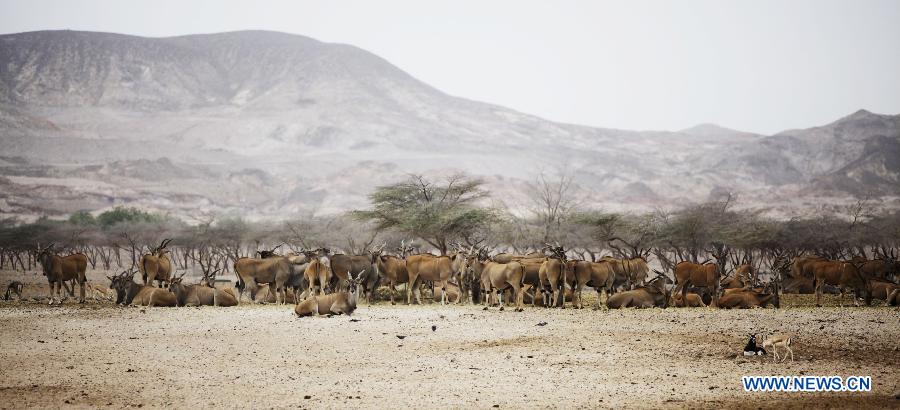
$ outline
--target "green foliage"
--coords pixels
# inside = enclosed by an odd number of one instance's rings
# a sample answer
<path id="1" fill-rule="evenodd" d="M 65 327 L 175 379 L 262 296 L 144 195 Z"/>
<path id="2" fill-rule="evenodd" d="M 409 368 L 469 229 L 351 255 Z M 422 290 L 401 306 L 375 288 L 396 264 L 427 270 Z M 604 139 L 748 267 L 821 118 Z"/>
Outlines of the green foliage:
<path id="1" fill-rule="evenodd" d="M 68 220 L 69 224 L 75 225 L 86 226 L 95 225 L 97 222 L 93 215 L 88 211 L 81 210 L 83 211 L 77 211 L 71 214 Z"/>
<path id="2" fill-rule="evenodd" d="M 101 227 L 108 228 L 123 222 L 138 222 L 157 223 L 161 222 L 166 218 L 160 215 L 149 213 L 133 207 L 123 207 L 119 206 L 111 210 L 101 213 L 95 220 Z"/>
<path id="3" fill-rule="evenodd" d="M 455 175 L 440 183 L 430 181 L 421 176 L 412 176 L 406 181 L 391 185 L 378 187 L 369 197 L 373 206 L 371 210 L 354 211 L 353 215 L 358 219 L 375 222 L 377 230 L 392 229 L 412 236 L 418 237 L 446 253 L 449 242 L 472 235 L 482 227 L 498 219 L 497 214 L 494 210 L 477 206 L 477 202 L 488 194 L 480 188 L 483 183 L 480 179 L 471 179 L 461 175 Z"/>

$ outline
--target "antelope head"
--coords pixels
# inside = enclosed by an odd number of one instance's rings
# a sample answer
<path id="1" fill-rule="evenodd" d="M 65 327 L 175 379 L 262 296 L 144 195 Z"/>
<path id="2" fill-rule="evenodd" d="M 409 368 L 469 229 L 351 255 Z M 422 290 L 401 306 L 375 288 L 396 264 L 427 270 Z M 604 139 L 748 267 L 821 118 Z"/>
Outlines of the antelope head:
<path id="1" fill-rule="evenodd" d="M 158 247 L 154 249 L 151 253 L 156 255 L 157 256 L 161 256 L 165 253 L 170 251 L 166 250 L 168 244 L 173 240 L 169 238 L 167 238 L 162 241 Z"/>

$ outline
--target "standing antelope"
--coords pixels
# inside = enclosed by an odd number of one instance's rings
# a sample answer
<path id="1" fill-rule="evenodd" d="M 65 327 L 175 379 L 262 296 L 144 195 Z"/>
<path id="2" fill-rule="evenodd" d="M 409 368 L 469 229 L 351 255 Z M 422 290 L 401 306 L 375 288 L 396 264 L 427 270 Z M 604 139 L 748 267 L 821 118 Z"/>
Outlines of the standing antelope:
<path id="1" fill-rule="evenodd" d="M 764 340 L 762 344 L 763 348 L 769 348 L 773 354 L 773 360 L 776 362 L 779 356 L 777 350 L 780 347 L 785 349 L 786 351 L 782 356 L 782 363 L 787 359 L 787 353 L 789 353 L 793 363 L 794 359 L 794 355 L 791 347 L 792 343 L 792 335 L 777 334 L 769 337 Z"/>
<path id="2" fill-rule="evenodd" d="M 441 304 L 444 305 L 447 300 L 446 287 L 447 283 L 453 274 L 451 263 L 451 259 L 447 256 L 437 256 L 429 254 L 420 254 L 416 255 L 412 255 L 406 258 L 406 263 L 409 276 L 409 283 L 407 289 L 407 303 L 411 304 L 414 293 L 418 304 L 421 304 L 421 291 L 418 286 L 424 281 L 432 281 L 440 283 L 441 288 L 444 292 L 442 293 Z"/>
<path id="3" fill-rule="evenodd" d="M 46 276 L 50 285 L 50 304 L 54 304 L 54 289 L 62 304 L 62 299 L 60 292 L 63 282 L 74 279 L 78 282 L 80 289 L 78 300 L 80 304 L 85 302 L 85 273 L 88 260 L 87 256 L 81 253 L 72 254 L 64 257 L 57 256 L 51 252 L 54 243 L 38 251 L 38 260 L 42 266 L 44 275 Z"/>
<path id="4" fill-rule="evenodd" d="M 332 314 L 337 315 L 344 314 L 351 315 L 357 309 L 357 295 L 359 282 L 363 277 L 365 271 L 360 271 L 355 278 L 349 274 L 349 286 L 348 291 L 339 292 L 322 295 L 311 295 L 309 298 L 295 305 L 295 314 L 299 317 L 317 315 Z"/>
<path id="5" fill-rule="evenodd" d="M 233 265 L 235 273 L 238 278 L 237 288 L 239 293 L 238 300 L 240 300 L 244 290 L 249 290 L 251 301 L 255 300 L 258 287 L 260 283 L 268 283 L 275 292 L 276 303 L 284 303 L 285 286 L 296 273 L 296 267 L 288 257 L 275 255 L 260 259 L 243 257 L 237 260 Z"/>
<path id="6" fill-rule="evenodd" d="M 523 290 L 523 283 L 525 274 L 523 266 L 517 262 L 511 262 L 506 264 L 494 262 L 489 260 L 484 261 L 480 260 L 476 260 L 469 268 L 475 276 L 481 278 L 481 285 L 486 295 L 490 295 L 491 290 L 495 291 L 499 300 L 500 310 L 504 310 L 503 291 L 508 288 L 512 289 L 515 302 L 515 311 L 524 311 L 523 306 L 524 293 Z M 490 304 L 488 296 L 483 299 L 486 311 Z"/>
<path id="7" fill-rule="evenodd" d="M 682 299 L 686 299 L 687 286 L 705 287 L 708 292 L 713 295 L 711 306 L 718 306 L 718 291 L 720 286 L 721 276 L 717 265 L 712 263 L 698 264 L 686 261 L 675 264 L 674 270 L 675 282 L 676 286 L 673 292 L 682 292 Z"/>
<path id="8" fill-rule="evenodd" d="M 408 283 L 409 277 L 405 261 L 392 255 L 379 255 L 376 259 L 376 265 L 379 275 L 388 282 L 390 299 L 391 304 L 394 305 L 394 293 L 398 284 Z"/>
<path id="9" fill-rule="evenodd" d="M 166 246 L 171 242 L 171 239 L 164 239 L 159 246 L 153 249 L 150 253 L 146 254 L 141 257 L 139 267 L 142 274 L 143 283 L 152 285 L 154 280 L 158 282 L 158 287 L 162 288 L 164 283 L 169 281 L 172 270 L 172 265 L 168 255 L 169 251 Z"/>
<path id="10" fill-rule="evenodd" d="M 843 305 L 844 295 L 847 288 L 854 288 L 853 300 L 855 305 L 859 306 L 855 293 L 863 293 L 867 307 L 871 304 L 872 294 L 870 281 L 866 274 L 859 269 L 857 264 L 853 262 L 831 261 L 821 260 L 807 265 L 812 271 L 815 277 L 816 289 L 816 305 L 821 307 L 821 299 L 824 286 L 827 285 L 837 286 L 840 290 L 841 294 L 841 306 Z"/>

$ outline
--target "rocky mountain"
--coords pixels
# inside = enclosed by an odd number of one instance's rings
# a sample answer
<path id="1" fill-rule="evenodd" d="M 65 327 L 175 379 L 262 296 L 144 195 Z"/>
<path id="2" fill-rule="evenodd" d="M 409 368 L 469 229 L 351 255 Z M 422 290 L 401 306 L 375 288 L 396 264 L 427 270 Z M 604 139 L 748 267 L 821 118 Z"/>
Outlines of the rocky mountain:
<path id="1" fill-rule="evenodd" d="M 187 215 L 198 212 L 236 213 L 252 218 L 281 218 L 299 214 L 337 212 L 366 205 L 366 195 L 375 186 L 392 182 L 411 172 L 435 175 L 461 171 L 484 177 L 496 200 L 516 210 L 526 206 L 525 186 L 540 170 L 572 172 L 589 205 L 617 210 L 642 210 L 704 201 L 723 192 L 737 193 L 744 207 L 765 207 L 775 214 L 795 213 L 828 202 L 848 202 L 859 196 L 877 198 L 889 206 L 900 206 L 898 155 L 900 117 L 860 111 L 828 125 L 765 136 L 704 124 L 677 132 L 617 130 L 556 123 L 498 106 L 450 96 L 418 80 L 378 56 L 349 45 L 324 43 L 307 37 L 274 32 L 250 31 L 158 38 L 75 31 L 41 31 L 0 36 L 0 216 L 63 215 L 78 209 L 100 210 L 123 203 Z"/>

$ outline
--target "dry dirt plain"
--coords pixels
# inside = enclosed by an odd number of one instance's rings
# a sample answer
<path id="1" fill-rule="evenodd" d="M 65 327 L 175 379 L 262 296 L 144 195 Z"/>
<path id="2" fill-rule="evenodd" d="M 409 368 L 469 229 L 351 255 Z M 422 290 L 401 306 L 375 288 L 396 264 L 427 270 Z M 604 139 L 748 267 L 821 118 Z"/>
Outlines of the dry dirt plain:
<path id="1" fill-rule="evenodd" d="M 449 408 L 596 407 L 787 408 L 900 408 L 900 311 L 893 307 L 811 309 L 808 295 L 788 302 L 801 307 L 761 310 L 659 309 L 612 311 L 528 308 L 523 313 L 482 309 L 474 306 L 418 306 L 362 305 L 354 316 L 296 319 L 290 306 L 248 305 L 232 308 L 124 308 L 94 301 L 80 307 L 69 300 L 60 308 L 35 301 L 0 303 L 0 408 L 44 407 L 166 407 L 343 408 L 347 407 L 422 408 L 435 405 Z M 739 381 L 742 375 L 868 375 L 873 377 L 872 393 L 744 393 Z M 748 333 L 773 331 L 795 333 L 796 362 L 783 364 L 739 355 Z"/>

